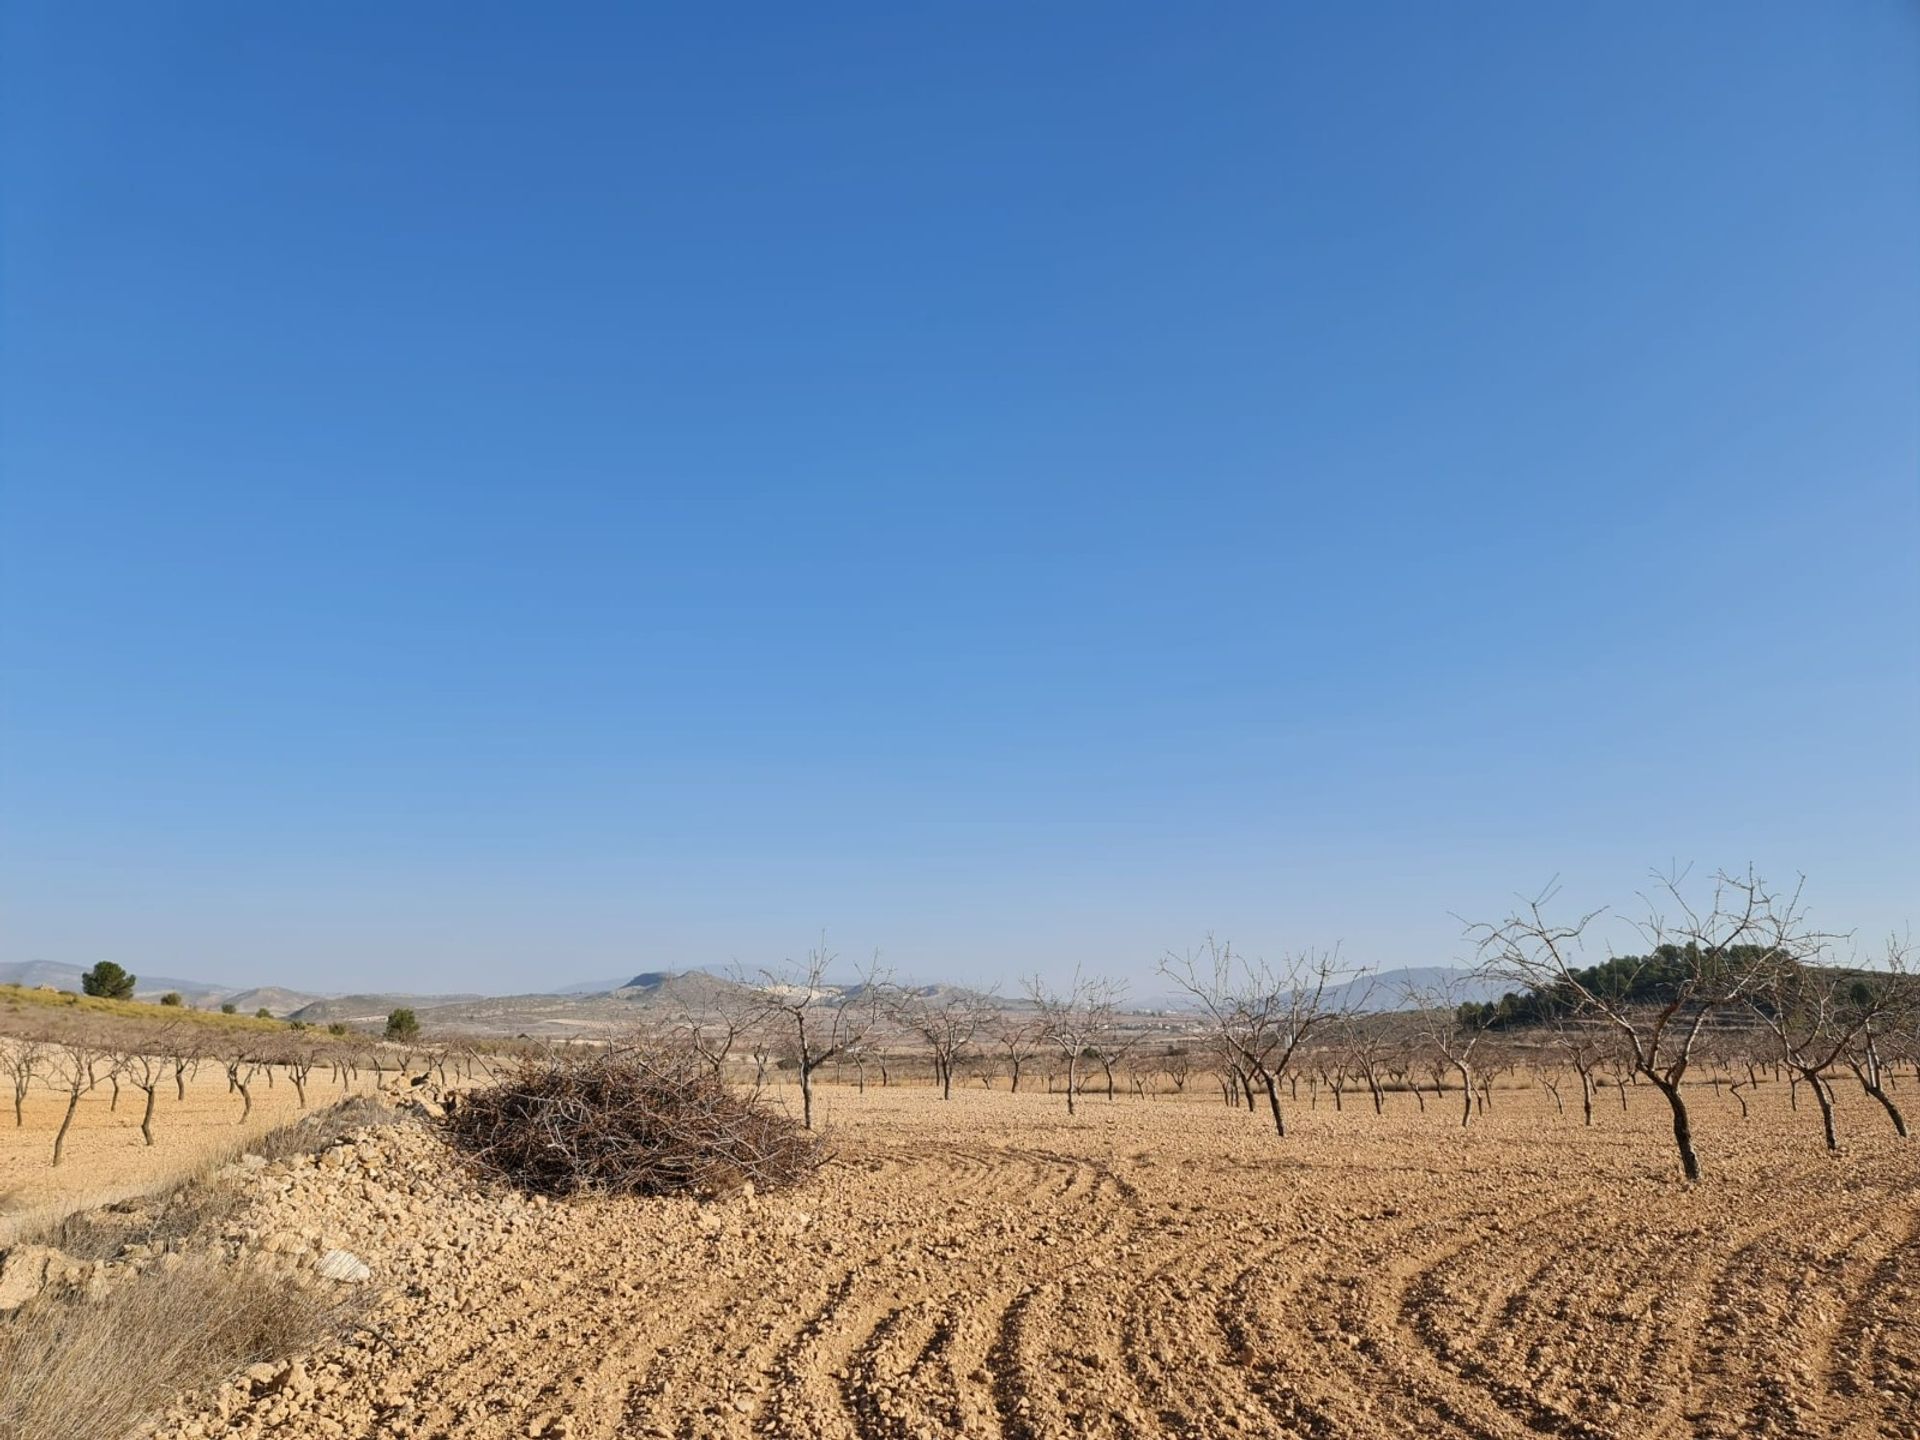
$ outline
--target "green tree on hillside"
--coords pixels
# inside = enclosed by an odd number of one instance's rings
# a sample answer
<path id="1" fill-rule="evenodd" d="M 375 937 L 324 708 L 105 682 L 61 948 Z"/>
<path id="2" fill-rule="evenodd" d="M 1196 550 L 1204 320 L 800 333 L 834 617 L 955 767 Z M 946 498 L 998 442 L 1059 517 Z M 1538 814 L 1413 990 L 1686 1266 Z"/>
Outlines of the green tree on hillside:
<path id="1" fill-rule="evenodd" d="M 184 1003 L 182 995 L 176 991 L 169 991 L 161 996 L 158 1003 L 162 1006 L 169 1007 L 181 1007 Z"/>
<path id="2" fill-rule="evenodd" d="M 101 961 L 81 976 L 82 991 L 89 996 L 116 999 L 131 999 L 137 978 L 115 962 Z"/>
<path id="3" fill-rule="evenodd" d="M 417 1017 L 411 1008 L 401 1007 L 391 1011 L 387 1019 L 384 1038 L 397 1041 L 409 1041 L 417 1038 L 420 1032 L 420 1027 Z"/>
<path id="4" fill-rule="evenodd" d="M 220 1005 L 220 1013 L 227 1015 L 233 1015 L 237 1013 L 237 1006 L 231 1002 L 225 1002 Z"/>

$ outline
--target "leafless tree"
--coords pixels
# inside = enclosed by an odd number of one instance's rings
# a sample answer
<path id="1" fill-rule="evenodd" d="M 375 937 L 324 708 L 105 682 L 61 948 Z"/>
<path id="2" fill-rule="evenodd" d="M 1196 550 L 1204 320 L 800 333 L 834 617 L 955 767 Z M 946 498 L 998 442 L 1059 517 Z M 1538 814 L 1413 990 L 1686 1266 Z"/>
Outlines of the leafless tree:
<path id="1" fill-rule="evenodd" d="M 878 1022 L 888 992 L 877 954 L 859 974 L 857 984 L 844 991 L 831 985 L 826 977 L 837 957 L 828 951 L 823 937 L 821 944 L 808 952 L 804 961 L 762 971 L 763 983 L 759 992 L 761 1009 L 769 1024 L 780 1027 L 791 1044 L 802 1094 L 803 1128 L 813 1128 L 813 1077 L 818 1067 L 860 1043 Z"/>
<path id="2" fill-rule="evenodd" d="M 1409 987 L 1404 994 L 1412 1019 L 1425 1044 L 1437 1099 L 1442 1098 L 1445 1077 L 1450 1071 L 1459 1078 L 1462 1091 L 1462 1129 L 1471 1126 L 1475 1109 L 1476 1057 L 1487 1035 L 1488 1021 L 1463 999 L 1459 981 L 1450 978 L 1426 987 Z"/>
<path id="3" fill-rule="evenodd" d="M 1384 1089 L 1382 1081 L 1387 1071 L 1394 1044 L 1392 1033 L 1379 1017 L 1360 1017 L 1348 1014 L 1341 1016 L 1335 1030 L 1338 1045 L 1344 1057 L 1344 1064 L 1366 1084 L 1376 1115 L 1384 1114 Z"/>
<path id="4" fill-rule="evenodd" d="M 195 1074 L 205 1053 L 204 1042 L 201 1038 L 188 1034 L 183 1030 L 175 1030 L 169 1048 L 169 1061 L 176 1089 L 177 1101 L 184 1101 L 186 1097 L 186 1082 L 189 1076 Z"/>
<path id="5" fill-rule="evenodd" d="M 1868 1011 L 1855 1034 L 1842 1049 L 1841 1056 L 1868 1095 L 1881 1105 L 1899 1137 L 1908 1139 L 1909 1131 L 1904 1114 L 1889 1092 L 1894 1080 L 1881 1052 L 1888 1034 L 1911 1028 L 1920 1016 L 1920 978 L 1911 971 L 1911 945 L 1896 938 L 1889 940 L 1881 969 L 1876 973 L 1864 975 L 1855 983 L 1866 991 L 1864 997 L 1856 992 L 1851 998 L 1858 1007 Z"/>
<path id="6" fill-rule="evenodd" d="M 1748 998 L 1751 1009 L 1774 1039 L 1777 1059 L 1813 1093 L 1820 1109 L 1826 1148 L 1830 1153 L 1839 1149 L 1829 1073 L 1857 1047 L 1870 1049 L 1872 1027 L 1900 1014 L 1909 1001 L 1903 959 L 1897 952 L 1890 956 L 1891 972 L 1870 978 L 1856 969 L 1843 970 L 1820 962 L 1817 954 L 1783 952 L 1769 955 L 1762 964 L 1762 979 Z M 1876 1082 L 1867 1092 L 1880 1088 L 1880 1098 L 1901 1131 L 1905 1121 Z M 1864 1064 L 1855 1070 L 1865 1084 L 1868 1078 Z"/>
<path id="7" fill-rule="evenodd" d="M 1003 1010 L 990 1021 L 989 1029 L 993 1043 L 1009 1066 L 1011 1093 L 1018 1093 L 1023 1068 L 1041 1045 L 1043 1026 L 1039 1018 L 1020 1015 Z"/>
<path id="8" fill-rule="evenodd" d="M 1112 1103 L 1116 1097 L 1115 1065 L 1130 1065 L 1130 1058 L 1145 1039 L 1144 1035 L 1137 1031 L 1122 1031 L 1116 1023 L 1117 1015 L 1110 1007 L 1105 1016 L 1105 1023 L 1097 1028 L 1090 1044 L 1095 1060 L 1102 1066 L 1107 1100 Z"/>
<path id="9" fill-rule="evenodd" d="M 1278 1086 L 1302 1046 L 1317 1029 L 1345 1011 L 1327 1005 L 1327 989 L 1337 960 L 1335 951 L 1305 951 L 1285 957 L 1278 967 L 1236 953 L 1229 944 L 1209 936 L 1198 949 L 1163 958 L 1160 971 L 1194 998 L 1207 1025 L 1249 1085 L 1256 1084 L 1265 1090 L 1277 1135 L 1287 1134 Z"/>
<path id="10" fill-rule="evenodd" d="M 1577 962 L 1586 930 L 1605 912 L 1596 909 L 1565 922 L 1549 919 L 1544 910 L 1555 898 L 1554 886 L 1499 923 L 1470 926 L 1486 970 L 1602 1017 L 1623 1038 L 1634 1072 L 1648 1080 L 1667 1101 L 1684 1177 L 1697 1181 L 1700 1170 L 1682 1085 L 1704 1026 L 1713 1012 L 1747 999 L 1763 981 L 1773 961 L 1815 953 L 1824 941 L 1807 928 L 1799 891 L 1777 892 L 1750 870 L 1744 875 L 1716 874 L 1703 901 L 1688 899 L 1683 870 L 1656 876 L 1639 929 L 1646 951 L 1634 973 L 1597 985 Z M 1635 1000 L 1641 975 L 1658 980 L 1659 996 L 1648 1004 Z"/>
<path id="11" fill-rule="evenodd" d="M 144 1095 L 144 1105 L 140 1128 L 144 1144 L 149 1147 L 154 1145 L 152 1126 L 158 1089 L 168 1075 L 171 1065 L 170 1051 L 175 1039 L 174 1028 L 169 1028 L 156 1034 L 146 1043 L 115 1058 L 118 1066 Z"/>
<path id="12" fill-rule="evenodd" d="M 24 1038 L 0 1044 L 0 1071 L 4 1071 L 10 1082 L 17 1128 L 24 1125 L 23 1112 L 24 1100 L 34 1080 L 46 1063 L 45 1046 L 37 1040 Z"/>
<path id="13" fill-rule="evenodd" d="M 52 1048 L 49 1052 L 48 1074 L 67 1093 L 68 1103 L 54 1141 L 51 1164 L 57 1168 L 63 1160 L 65 1141 L 81 1099 L 96 1086 L 103 1066 L 111 1063 L 111 1057 L 89 1039 L 75 1037 Z"/>
<path id="14" fill-rule="evenodd" d="M 316 1047 L 308 1043 L 297 1043 L 287 1047 L 281 1054 L 280 1063 L 286 1071 L 295 1087 L 298 1107 L 303 1110 L 307 1107 L 306 1082 L 319 1057 Z M 444 1070 L 442 1070 L 442 1086 L 445 1084 Z"/>
<path id="15" fill-rule="evenodd" d="M 1067 1075 L 1067 1107 L 1069 1115 L 1075 1114 L 1080 1061 L 1109 1030 L 1123 991 L 1114 981 L 1086 977 L 1078 966 L 1065 990 L 1057 990 L 1037 975 L 1026 982 L 1026 993 L 1039 1012 L 1040 1041 L 1064 1059 Z"/>
<path id="16" fill-rule="evenodd" d="M 1592 1023 L 1577 1017 L 1559 1017 L 1553 1023 L 1553 1048 L 1560 1060 L 1575 1072 L 1580 1089 L 1584 1125 L 1592 1126 L 1595 1090 L 1594 1073 L 1609 1053 L 1611 1036 L 1594 1028 Z"/>
<path id="17" fill-rule="evenodd" d="M 970 1053 L 976 1038 L 998 1012 L 995 997 L 966 990 L 934 990 L 930 992 L 904 992 L 897 995 L 891 1008 L 895 1020 L 923 1043 L 931 1057 L 935 1079 L 944 1099 L 950 1099 L 955 1068 Z"/>
<path id="18" fill-rule="evenodd" d="M 741 991 L 720 997 L 698 1011 L 683 1010 L 677 1020 L 678 1029 L 694 1052 L 709 1065 L 716 1077 L 723 1076 L 727 1060 L 735 1048 L 751 1029 L 760 1012 L 752 992 Z"/>
<path id="19" fill-rule="evenodd" d="M 244 1042 L 229 1042 L 220 1057 L 230 1088 L 230 1093 L 239 1093 L 243 1102 L 243 1111 L 237 1122 L 244 1124 L 250 1116 L 252 1104 L 251 1084 L 261 1067 L 261 1063 L 255 1054 L 251 1044 Z"/>

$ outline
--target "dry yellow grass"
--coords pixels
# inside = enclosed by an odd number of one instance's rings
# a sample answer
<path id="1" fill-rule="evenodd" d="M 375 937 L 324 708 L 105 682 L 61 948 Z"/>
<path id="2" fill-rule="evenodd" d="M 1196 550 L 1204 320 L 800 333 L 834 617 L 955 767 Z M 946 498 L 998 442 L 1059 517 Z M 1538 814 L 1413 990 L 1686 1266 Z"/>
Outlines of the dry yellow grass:
<path id="1" fill-rule="evenodd" d="M 284 1034 L 292 1029 L 286 1021 L 156 1004 L 141 1001 L 113 999 L 13 985 L 0 985 L 0 1019 L 9 1011 L 26 1014 L 47 1012 L 102 1015 L 167 1024 L 184 1023 L 203 1027 L 216 1032 L 245 1031 Z M 0 1033 L 8 1028 L 0 1023 Z"/>

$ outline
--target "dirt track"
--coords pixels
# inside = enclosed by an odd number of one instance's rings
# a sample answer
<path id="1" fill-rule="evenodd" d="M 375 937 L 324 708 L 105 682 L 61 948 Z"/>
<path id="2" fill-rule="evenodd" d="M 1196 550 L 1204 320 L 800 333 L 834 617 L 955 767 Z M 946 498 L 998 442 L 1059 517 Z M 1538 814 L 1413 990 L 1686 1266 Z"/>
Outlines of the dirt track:
<path id="1" fill-rule="evenodd" d="M 1657 1097 L 1643 1093 L 1584 1133 L 1537 1094 L 1503 1094 L 1484 1124 L 1462 1136 L 1450 1107 L 1296 1111 L 1299 1133 L 1284 1142 L 1216 1101 L 1092 1102 L 1071 1122 L 1056 1099 L 971 1091 L 944 1105 L 927 1090 L 831 1096 L 841 1160 L 801 1192 L 721 1204 L 597 1201 L 544 1208 L 438 1179 L 437 1142 L 417 1131 L 374 1140 L 342 1166 L 271 1177 L 280 1221 L 366 1256 L 390 1292 L 375 1318 L 398 1352 L 370 1338 L 311 1362 L 295 1380 L 227 1392 L 231 1429 L 206 1408 L 162 1433 L 382 1437 L 1293 1435 L 1322 1437 L 1519 1436 L 1920 1436 L 1920 1158 L 1863 1105 L 1845 1103 L 1851 1154 L 1828 1161 L 1812 1113 L 1787 1113 L 1784 1087 L 1766 1086 L 1747 1124 L 1708 1093 L 1696 1101 L 1708 1180 L 1690 1193 L 1675 1183 Z"/>

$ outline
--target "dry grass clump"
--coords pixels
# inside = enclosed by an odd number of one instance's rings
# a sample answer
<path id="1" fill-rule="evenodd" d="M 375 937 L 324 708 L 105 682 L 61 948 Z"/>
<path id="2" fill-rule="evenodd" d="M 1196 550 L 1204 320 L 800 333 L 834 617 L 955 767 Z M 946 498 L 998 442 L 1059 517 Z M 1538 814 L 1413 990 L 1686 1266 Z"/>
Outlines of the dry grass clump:
<path id="1" fill-rule="evenodd" d="M 480 1172 L 534 1193 L 565 1195 L 583 1191 L 641 1195 L 720 1194 L 749 1181 L 762 1190 L 789 1184 L 811 1172 L 822 1159 L 817 1141 L 755 1094 L 733 1091 L 694 1055 L 668 1047 L 636 1046 L 584 1054 L 553 1054 L 525 1061 L 501 1083 L 460 1096 L 445 1125 L 454 1144 Z"/>
<path id="2" fill-rule="evenodd" d="M 207 1255 L 196 1255 L 171 1269 L 157 1268 L 118 1283 L 98 1300 L 72 1296 L 40 1298 L 0 1324 L 0 1436 L 36 1440 L 120 1440 L 181 1392 L 212 1385 L 242 1367 L 304 1351 L 340 1329 L 348 1321 L 347 1298 Z"/>

